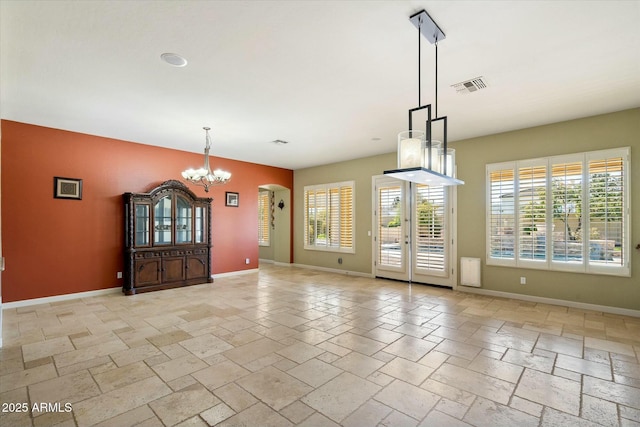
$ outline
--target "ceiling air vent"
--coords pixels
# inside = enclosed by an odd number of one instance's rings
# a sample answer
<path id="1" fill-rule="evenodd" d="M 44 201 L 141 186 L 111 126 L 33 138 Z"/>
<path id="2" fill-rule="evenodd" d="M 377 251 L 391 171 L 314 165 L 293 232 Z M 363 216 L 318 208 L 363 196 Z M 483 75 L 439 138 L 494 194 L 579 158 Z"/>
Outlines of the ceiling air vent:
<path id="1" fill-rule="evenodd" d="M 475 78 L 455 84 L 451 86 L 455 89 L 457 93 L 466 94 L 474 92 L 483 89 L 487 87 L 487 85 L 482 76 Z"/>

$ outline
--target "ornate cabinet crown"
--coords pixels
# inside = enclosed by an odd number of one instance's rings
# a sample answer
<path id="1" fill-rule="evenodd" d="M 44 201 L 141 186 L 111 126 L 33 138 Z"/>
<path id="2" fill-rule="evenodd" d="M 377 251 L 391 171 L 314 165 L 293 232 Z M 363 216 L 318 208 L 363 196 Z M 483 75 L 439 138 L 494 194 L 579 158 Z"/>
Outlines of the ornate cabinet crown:
<path id="1" fill-rule="evenodd" d="M 125 278 L 123 291 L 126 295 L 203 283 L 213 281 L 211 277 L 211 198 L 198 198 L 181 181 L 169 180 L 147 193 L 127 193 L 123 195 L 125 210 Z"/>

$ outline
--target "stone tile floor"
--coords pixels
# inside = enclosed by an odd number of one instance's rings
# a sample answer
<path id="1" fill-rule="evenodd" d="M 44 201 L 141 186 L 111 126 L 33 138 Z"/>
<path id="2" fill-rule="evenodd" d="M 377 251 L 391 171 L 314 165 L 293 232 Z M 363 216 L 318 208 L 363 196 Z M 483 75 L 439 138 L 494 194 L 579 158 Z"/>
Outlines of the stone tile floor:
<path id="1" fill-rule="evenodd" d="M 215 283 L 131 296 L 117 294 L 4 310 L 4 347 L 0 352 L 0 425 L 5 426 L 282 426 L 564 426 L 640 426 L 640 319 L 558 306 L 479 296 L 440 288 L 334 274 L 266 264 L 256 273 L 219 278 Z"/>

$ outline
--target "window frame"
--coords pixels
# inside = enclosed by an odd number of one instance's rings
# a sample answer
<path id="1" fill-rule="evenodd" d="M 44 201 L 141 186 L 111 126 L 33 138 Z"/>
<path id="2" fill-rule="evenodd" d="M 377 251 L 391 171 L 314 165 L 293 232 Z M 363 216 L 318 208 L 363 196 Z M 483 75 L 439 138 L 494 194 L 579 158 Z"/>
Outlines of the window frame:
<path id="1" fill-rule="evenodd" d="M 630 225 L 631 217 L 630 147 L 618 148 L 524 160 L 487 164 L 485 182 L 486 196 L 485 233 L 486 231 L 486 265 L 537 269 L 630 277 L 631 245 Z M 558 167 L 571 163 L 582 165 L 579 174 L 574 173 L 571 179 L 579 182 L 579 197 L 581 210 L 579 216 L 580 230 L 591 230 L 592 217 L 590 207 L 595 199 L 590 196 L 593 184 L 592 175 L 597 173 L 591 167 L 591 161 L 610 161 L 620 158 L 619 174 L 615 182 L 622 184 L 621 199 L 622 205 L 619 210 L 621 224 L 620 237 L 621 259 L 619 263 L 612 264 L 605 260 L 591 259 L 592 246 L 599 245 L 594 241 L 608 240 L 589 237 L 581 239 L 580 258 L 576 260 L 554 259 L 554 221 L 558 219 L 554 213 L 555 203 L 554 194 L 554 166 Z M 541 166 L 545 166 L 544 189 L 544 221 L 536 224 L 544 226 L 544 231 L 536 233 L 544 246 L 544 259 L 536 260 L 534 256 L 529 259 L 521 257 L 521 236 L 522 230 L 520 193 L 531 188 L 521 188 L 520 172 L 523 168 Z M 496 222 L 509 207 L 513 206 L 512 211 L 513 256 L 508 257 L 508 249 L 497 256 L 493 254 L 497 241 L 503 249 L 500 227 Z M 492 175 L 497 173 L 512 177 L 512 181 L 505 180 L 505 186 L 497 180 L 491 181 Z M 498 200 L 510 195 L 503 188 L 512 190 L 513 202 L 509 205 Z M 565 236 L 564 245 L 569 246 L 569 241 Z M 508 224 L 506 217 L 503 221 Z"/>
<path id="2" fill-rule="evenodd" d="M 304 226 L 303 237 L 305 250 L 314 250 L 330 252 L 351 253 L 355 253 L 355 248 L 356 244 L 355 239 L 356 234 L 355 211 L 355 181 L 344 181 L 340 182 L 305 186 L 303 190 L 303 216 Z M 314 197 L 320 193 L 324 195 L 323 206 L 325 210 L 325 239 L 321 240 L 317 238 L 317 211 L 310 215 L 309 198 L 310 193 L 313 193 Z M 332 191 L 338 191 L 338 210 L 337 215 L 338 223 L 336 232 L 335 224 L 329 224 L 329 221 Z M 348 188 L 350 189 L 351 206 L 343 207 L 341 189 Z M 314 228 L 313 243 L 310 242 L 309 225 L 311 219 L 312 215 L 315 224 Z M 338 246 L 331 246 L 329 232 L 338 236 Z M 344 236 L 344 225 L 351 229 L 350 235 Z M 344 241 L 351 241 L 351 246 L 346 245 Z M 349 224 L 344 224 L 345 219 L 349 221 Z"/>

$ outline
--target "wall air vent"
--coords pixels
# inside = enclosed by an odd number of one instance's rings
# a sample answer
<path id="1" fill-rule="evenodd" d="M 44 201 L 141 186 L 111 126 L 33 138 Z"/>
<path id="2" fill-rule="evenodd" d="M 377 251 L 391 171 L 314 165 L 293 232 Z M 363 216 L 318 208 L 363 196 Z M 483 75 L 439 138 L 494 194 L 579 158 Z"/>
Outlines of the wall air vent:
<path id="1" fill-rule="evenodd" d="M 481 76 L 472 79 L 455 84 L 451 86 L 455 89 L 457 93 L 462 94 L 466 94 L 474 92 L 483 89 L 487 87 L 486 81 Z"/>

